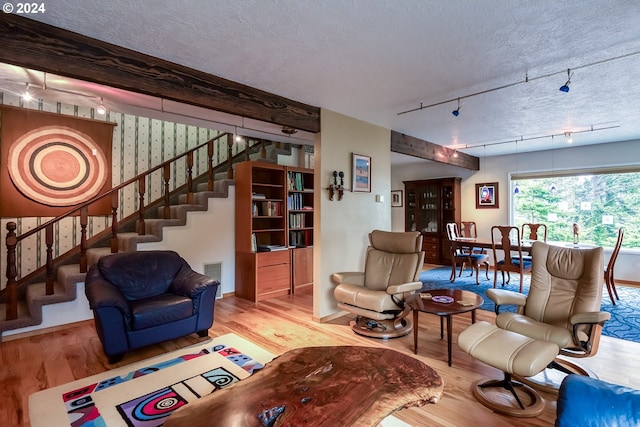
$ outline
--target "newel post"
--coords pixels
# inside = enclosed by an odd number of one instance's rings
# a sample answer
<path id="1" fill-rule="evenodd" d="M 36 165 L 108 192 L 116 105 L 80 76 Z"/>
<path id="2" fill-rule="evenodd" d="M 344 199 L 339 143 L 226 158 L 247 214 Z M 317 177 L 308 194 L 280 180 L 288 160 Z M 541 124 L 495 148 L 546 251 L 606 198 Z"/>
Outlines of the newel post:
<path id="1" fill-rule="evenodd" d="M 18 305 L 17 296 L 17 284 L 15 279 L 17 275 L 16 258 L 16 253 L 17 237 L 15 231 L 17 227 L 16 222 L 8 222 L 6 226 L 7 232 L 6 240 L 7 254 L 7 259 L 6 276 L 7 280 L 6 291 L 6 320 L 13 320 L 17 318 L 17 309 Z"/>

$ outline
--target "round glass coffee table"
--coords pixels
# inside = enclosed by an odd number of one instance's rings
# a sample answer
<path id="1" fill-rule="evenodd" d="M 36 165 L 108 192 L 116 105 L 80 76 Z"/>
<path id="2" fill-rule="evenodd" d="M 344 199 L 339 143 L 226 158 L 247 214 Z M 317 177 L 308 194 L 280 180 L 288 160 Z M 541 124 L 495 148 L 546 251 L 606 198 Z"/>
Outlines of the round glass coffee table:
<path id="1" fill-rule="evenodd" d="M 463 313 L 471 312 L 471 320 L 474 324 L 476 320 L 476 309 L 481 306 L 484 302 L 483 298 L 473 292 L 460 290 L 448 289 L 436 289 L 413 294 L 406 299 L 406 302 L 413 311 L 414 354 L 417 354 L 418 330 L 418 316 L 419 312 L 424 312 L 440 316 L 441 335 L 441 339 L 444 339 L 443 328 L 443 322 L 446 317 L 447 329 L 448 363 L 450 367 L 452 363 L 451 355 L 452 351 L 452 316 Z"/>

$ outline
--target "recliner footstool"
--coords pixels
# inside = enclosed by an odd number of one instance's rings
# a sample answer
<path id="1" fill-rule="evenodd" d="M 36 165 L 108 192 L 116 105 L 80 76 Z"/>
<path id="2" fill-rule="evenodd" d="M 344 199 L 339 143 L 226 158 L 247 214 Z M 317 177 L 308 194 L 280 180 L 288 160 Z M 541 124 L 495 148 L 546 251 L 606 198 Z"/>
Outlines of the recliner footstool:
<path id="1" fill-rule="evenodd" d="M 521 377 L 529 377 L 537 374 L 546 368 L 557 356 L 560 348 L 555 344 L 547 341 L 533 339 L 520 334 L 502 329 L 485 321 L 480 321 L 461 332 L 458 337 L 458 345 L 466 352 L 473 357 L 504 372 L 504 378 L 500 380 L 480 380 L 473 384 L 472 389 L 475 398 L 482 404 L 495 412 L 516 417 L 533 417 L 539 415 L 544 409 L 544 400 L 534 389 L 511 378 L 512 374 Z M 511 391 L 513 399 L 508 399 L 504 393 L 499 394 L 489 389 L 499 387 Z"/>

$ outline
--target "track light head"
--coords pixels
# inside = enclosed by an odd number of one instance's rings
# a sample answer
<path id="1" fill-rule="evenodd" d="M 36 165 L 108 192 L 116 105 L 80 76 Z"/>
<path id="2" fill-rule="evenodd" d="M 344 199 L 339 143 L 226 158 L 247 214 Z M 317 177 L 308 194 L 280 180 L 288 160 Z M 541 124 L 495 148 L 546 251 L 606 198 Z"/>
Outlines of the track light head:
<path id="1" fill-rule="evenodd" d="M 22 99 L 26 102 L 28 102 L 32 100 L 33 99 L 29 91 L 29 83 L 26 83 L 26 90 L 24 94 L 22 95 Z"/>
<path id="2" fill-rule="evenodd" d="M 569 85 L 571 84 L 571 80 L 572 74 L 570 71 L 570 69 L 568 69 L 567 72 L 568 78 L 564 85 L 563 85 L 558 89 L 561 91 L 566 93 L 570 91 Z"/>
<path id="3" fill-rule="evenodd" d="M 102 115 L 106 114 L 106 108 L 103 103 L 103 99 L 101 96 L 100 101 L 100 105 L 96 108 L 96 112 L 100 115 Z"/>
<path id="4" fill-rule="evenodd" d="M 453 110 L 452 113 L 455 117 L 458 117 L 460 113 L 460 100 L 458 97 L 458 100 L 457 109 Z"/>
<path id="5" fill-rule="evenodd" d="M 565 132 L 564 135 L 565 138 L 567 143 L 569 144 L 573 143 L 573 140 L 571 132 Z"/>

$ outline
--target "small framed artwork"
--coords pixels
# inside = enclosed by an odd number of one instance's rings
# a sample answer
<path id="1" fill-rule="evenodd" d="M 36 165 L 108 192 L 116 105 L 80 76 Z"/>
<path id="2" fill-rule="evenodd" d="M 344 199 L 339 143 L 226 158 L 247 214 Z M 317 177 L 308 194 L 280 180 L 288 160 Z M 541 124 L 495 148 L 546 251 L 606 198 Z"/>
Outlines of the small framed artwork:
<path id="1" fill-rule="evenodd" d="M 475 184 L 476 194 L 476 208 L 495 208 L 495 209 L 499 208 L 498 189 L 498 182 L 494 182 L 488 183 Z"/>
<path id="2" fill-rule="evenodd" d="M 352 158 L 353 162 L 352 167 L 352 192 L 371 192 L 371 157 L 369 156 L 353 153 Z"/>
<path id="3" fill-rule="evenodd" d="M 391 192 L 391 207 L 402 207 L 403 205 L 403 191 L 401 190 L 394 190 L 392 191 Z"/>

